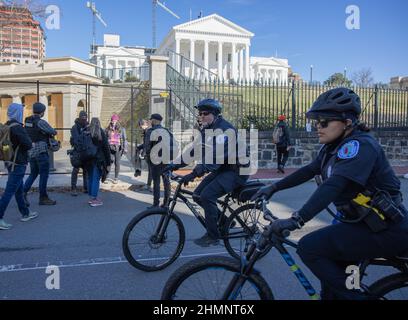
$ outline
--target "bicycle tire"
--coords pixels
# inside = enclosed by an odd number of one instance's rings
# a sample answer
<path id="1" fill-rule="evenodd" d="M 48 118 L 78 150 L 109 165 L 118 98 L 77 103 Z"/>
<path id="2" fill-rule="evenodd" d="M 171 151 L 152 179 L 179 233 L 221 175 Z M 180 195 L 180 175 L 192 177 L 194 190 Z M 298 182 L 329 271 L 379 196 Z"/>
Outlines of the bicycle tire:
<path id="1" fill-rule="evenodd" d="M 390 275 L 383 278 L 370 285 L 368 289 L 372 296 L 378 299 L 389 300 L 385 296 L 393 291 L 406 287 L 407 288 L 405 297 L 403 300 L 408 300 L 408 273 L 396 273 L 391 275 Z"/>
<path id="2" fill-rule="evenodd" d="M 235 259 L 230 257 L 216 256 L 210 256 L 196 259 L 189 262 L 174 272 L 166 283 L 163 289 L 161 299 L 164 300 L 174 300 L 177 294 L 178 289 L 182 286 L 185 281 L 191 277 L 202 271 L 210 270 L 214 273 L 214 269 L 224 270 L 230 272 L 231 276 L 241 272 L 240 263 Z M 260 300 L 274 300 L 274 296 L 269 286 L 263 277 L 258 274 L 252 273 L 247 280 L 254 288 L 254 292 L 259 295 Z M 210 284 L 214 288 L 214 284 L 207 275 L 204 282 L 206 284 Z M 211 300 L 217 300 L 222 299 L 219 297 L 211 297 Z M 188 298 L 190 300 L 201 300 L 196 297 L 192 299 Z M 220 280 L 228 279 L 226 277 L 221 277 Z M 196 290 L 197 294 L 199 294 L 201 290 Z M 255 300 L 252 297 L 251 300 Z"/>
<path id="3" fill-rule="evenodd" d="M 255 233 L 249 234 L 241 239 L 245 238 L 245 242 L 243 245 L 241 240 L 239 246 L 233 244 L 233 239 L 227 237 L 230 234 L 234 234 L 229 230 L 231 230 L 231 226 L 234 220 L 236 221 L 237 216 L 238 216 L 246 211 L 253 210 L 254 208 L 254 204 L 247 204 L 240 207 L 233 212 L 228 218 L 225 222 L 223 236 L 224 234 L 224 245 L 228 252 L 232 257 L 237 259 L 241 259 L 241 254 L 245 254 L 246 250 L 242 250 L 242 246 L 246 249 L 248 248 L 248 244 L 250 240 L 254 237 Z M 270 251 L 271 246 L 270 246 L 260 255 L 259 259 L 263 257 Z M 241 221 L 245 222 L 246 217 L 242 217 Z M 259 214 L 262 215 L 262 211 L 258 210 Z M 250 229 L 252 227 L 247 225 Z M 239 239 L 234 239 L 237 240 Z"/>
<path id="4" fill-rule="evenodd" d="M 132 219 L 125 229 L 122 239 L 122 246 L 123 252 L 128 262 L 135 268 L 148 272 L 158 271 L 164 269 L 175 261 L 183 250 L 185 239 L 185 230 L 182 222 L 179 217 L 175 215 L 171 215 L 169 224 L 174 221 L 178 234 L 177 246 L 171 255 L 169 255 L 167 259 L 158 257 L 158 260 L 163 262 L 153 265 L 146 263 L 150 261 L 148 256 L 140 258 L 135 258 L 129 245 L 129 240 L 133 230 L 138 224 L 140 225 L 143 220 L 155 215 L 157 215 L 157 218 L 161 218 L 168 213 L 161 211 L 152 211 L 150 210 L 142 212 Z M 162 244 L 152 244 L 152 236 L 150 236 L 146 245 L 153 250 L 152 246 L 157 246 L 161 247 Z M 154 230 L 157 226 L 153 226 Z"/>

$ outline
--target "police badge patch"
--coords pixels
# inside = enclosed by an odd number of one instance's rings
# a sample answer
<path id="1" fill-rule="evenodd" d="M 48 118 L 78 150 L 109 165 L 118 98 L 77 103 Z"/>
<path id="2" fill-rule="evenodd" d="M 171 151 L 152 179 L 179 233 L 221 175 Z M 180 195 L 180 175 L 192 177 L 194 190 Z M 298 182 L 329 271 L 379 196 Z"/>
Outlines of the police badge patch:
<path id="1" fill-rule="evenodd" d="M 338 152 L 338 158 L 343 159 L 349 159 L 353 158 L 358 154 L 359 150 L 359 142 L 356 140 L 352 140 L 343 145 L 339 151 Z"/>

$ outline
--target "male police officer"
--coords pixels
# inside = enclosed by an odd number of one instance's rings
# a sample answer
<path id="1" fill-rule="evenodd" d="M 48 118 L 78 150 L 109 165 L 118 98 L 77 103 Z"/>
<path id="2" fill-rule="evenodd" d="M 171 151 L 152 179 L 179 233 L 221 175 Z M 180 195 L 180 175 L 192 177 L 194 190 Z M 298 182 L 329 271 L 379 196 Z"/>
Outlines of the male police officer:
<path id="1" fill-rule="evenodd" d="M 25 202 L 29 205 L 27 198 L 27 194 L 38 175 L 40 175 L 39 189 L 40 194 L 39 205 L 55 205 L 56 201 L 51 200 L 48 196 L 47 191 L 47 183 L 49 175 L 50 163 L 48 151 L 48 146 L 49 138 L 55 136 L 57 133 L 45 120 L 41 119 L 45 114 L 46 106 L 43 104 L 38 102 L 33 105 L 33 115 L 25 119 L 25 127 L 28 134 L 33 142 L 33 148 L 29 151 L 30 163 L 30 175 L 26 181 L 24 187 L 24 196 Z"/>
<path id="2" fill-rule="evenodd" d="M 213 99 L 205 99 L 199 103 L 196 107 L 199 113 L 198 120 L 200 124 L 202 159 L 200 164 L 196 165 L 191 173 L 182 178 L 185 185 L 197 178 L 209 173 L 195 190 L 193 198 L 204 209 L 207 232 L 204 236 L 194 241 L 197 245 L 205 247 L 219 244 L 220 234 L 217 223 L 220 212 L 217 206 L 217 199 L 245 183 L 249 177 L 245 175 L 240 175 L 240 165 L 237 157 L 236 148 L 231 148 L 233 155 L 230 154 L 228 144 L 238 144 L 237 137 L 237 132 L 233 125 L 224 119 L 221 115 L 222 108 L 219 102 Z M 178 165 L 170 165 L 165 169 L 172 170 L 182 166 Z M 210 158 L 214 161 L 210 163 L 204 161 Z M 221 150 L 221 154 L 217 154 L 217 149 Z M 230 164 L 228 160 L 234 160 Z M 216 147 L 221 144 L 221 148 Z"/>

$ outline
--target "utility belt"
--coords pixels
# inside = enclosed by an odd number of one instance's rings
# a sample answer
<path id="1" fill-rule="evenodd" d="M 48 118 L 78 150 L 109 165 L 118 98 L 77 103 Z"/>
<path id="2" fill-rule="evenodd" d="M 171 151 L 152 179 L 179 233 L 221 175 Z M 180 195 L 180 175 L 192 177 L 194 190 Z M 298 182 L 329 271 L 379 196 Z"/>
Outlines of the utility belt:
<path id="1" fill-rule="evenodd" d="M 336 206 L 337 210 L 342 214 L 343 218 L 339 219 L 343 222 L 350 223 L 365 222 L 370 229 L 374 232 L 379 232 L 387 229 L 390 224 L 400 222 L 406 215 L 406 211 L 402 204 L 402 198 L 401 194 L 392 197 L 388 192 L 380 190 L 373 194 L 368 192 L 358 194 L 357 197 L 350 201 L 350 203 L 344 205 Z"/>

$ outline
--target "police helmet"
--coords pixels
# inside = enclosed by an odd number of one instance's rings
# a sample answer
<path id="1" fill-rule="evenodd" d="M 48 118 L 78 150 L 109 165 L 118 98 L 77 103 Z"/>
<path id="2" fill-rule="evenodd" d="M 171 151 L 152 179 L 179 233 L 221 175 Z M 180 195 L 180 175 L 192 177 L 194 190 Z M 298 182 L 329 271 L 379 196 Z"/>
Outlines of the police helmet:
<path id="1" fill-rule="evenodd" d="M 194 107 L 197 109 L 199 110 L 197 111 L 207 111 L 213 113 L 214 115 L 218 115 L 221 114 L 222 110 L 222 107 L 218 100 L 212 99 L 205 99 L 201 101 L 200 101 L 197 106 Z"/>
<path id="2" fill-rule="evenodd" d="M 354 118 L 358 118 L 361 112 L 361 102 L 360 98 L 353 90 L 342 87 L 329 90 L 320 95 L 306 114 L 306 117 L 312 119 L 317 119 L 322 117 L 343 120 Z"/>

